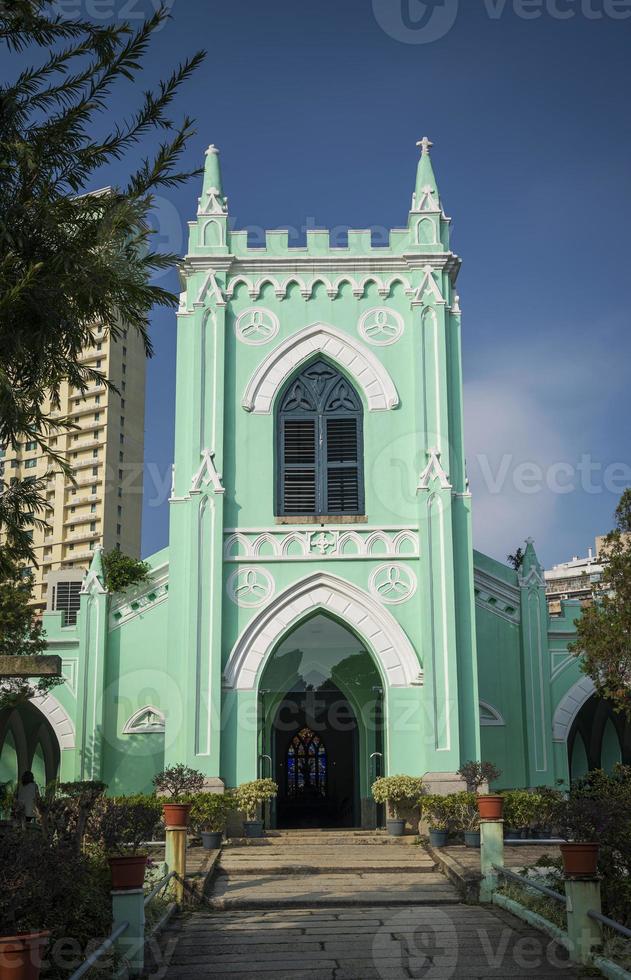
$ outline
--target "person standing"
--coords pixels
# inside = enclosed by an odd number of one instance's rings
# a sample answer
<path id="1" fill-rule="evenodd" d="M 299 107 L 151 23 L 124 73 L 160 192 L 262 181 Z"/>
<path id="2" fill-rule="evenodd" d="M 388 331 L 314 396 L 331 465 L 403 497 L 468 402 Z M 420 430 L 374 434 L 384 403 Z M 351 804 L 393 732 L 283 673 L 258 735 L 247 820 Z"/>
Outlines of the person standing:
<path id="1" fill-rule="evenodd" d="M 39 798 L 39 791 L 32 772 L 28 770 L 23 773 L 17 796 L 18 808 L 21 810 L 25 820 L 28 823 L 32 822 L 35 816 L 35 809 L 36 803 Z"/>

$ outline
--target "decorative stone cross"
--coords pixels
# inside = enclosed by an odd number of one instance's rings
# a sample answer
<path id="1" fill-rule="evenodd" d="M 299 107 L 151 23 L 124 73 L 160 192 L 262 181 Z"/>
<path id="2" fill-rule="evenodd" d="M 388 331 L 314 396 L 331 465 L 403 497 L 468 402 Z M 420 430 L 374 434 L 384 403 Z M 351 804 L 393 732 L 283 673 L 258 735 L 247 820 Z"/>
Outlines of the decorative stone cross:
<path id="1" fill-rule="evenodd" d="M 422 151 L 422 155 L 428 155 L 430 148 L 434 145 L 432 141 L 430 141 L 428 137 L 424 136 L 421 140 L 417 142 L 417 146 L 421 147 Z"/>

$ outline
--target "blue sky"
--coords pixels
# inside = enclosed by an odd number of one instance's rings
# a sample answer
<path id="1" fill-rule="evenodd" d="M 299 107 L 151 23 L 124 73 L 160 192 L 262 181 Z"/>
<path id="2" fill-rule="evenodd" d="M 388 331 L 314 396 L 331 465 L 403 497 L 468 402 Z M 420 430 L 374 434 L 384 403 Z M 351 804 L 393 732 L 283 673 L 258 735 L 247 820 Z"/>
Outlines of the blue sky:
<path id="1" fill-rule="evenodd" d="M 452 247 L 464 260 L 459 282 L 463 314 L 466 438 L 474 505 L 474 545 L 501 559 L 531 533 L 546 565 L 585 551 L 595 535 L 609 529 L 618 495 L 630 481 L 629 398 L 631 279 L 629 268 L 631 120 L 628 95 L 631 85 L 631 0 L 432 0 L 321 0 L 317 3 L 241 0 L 174 0 L 171 21 L 156 38 L 147 61 L 147 81 L 163 76 L 174 61 L 202 45 L 209 50 L 205 65 L 187 85 L 177 107 L 195 116 L 198 130 L 185 162 L 198 166 L 210 141 L 221 147 L 225 189 L 236 226 L 400 226 L 406 219 L 417 160 L 416 140 L 427 133 L 434 142 L 433 159 L 445 210 L 453 219 Z M 162 473 L 169 471 L 173 438 L 175 316 L 159 312 L 152 323 L 156 355 L 148 367 L 146 459 Z M 158 224 L 163 245 L 182 252 L 186 220 L 194 217 L 199 185 L 194 181 L 159 202 Z M 148 477 L 142 551 L 149 554 L 168 543 L 168 506 L 155 506 L 152 478 Z M 102 0 L 100 16 L 150 10 L 150 0 Z M 541 468 L 541 490 L 523 493 L 524 463 Z M 112 108 L 129 113 L 130 93 L 122 86 Z M 90 0 L 59 0 L 62 8 L 90 10 Z M 122 179 L 114 168 L 107 180 Z"/>

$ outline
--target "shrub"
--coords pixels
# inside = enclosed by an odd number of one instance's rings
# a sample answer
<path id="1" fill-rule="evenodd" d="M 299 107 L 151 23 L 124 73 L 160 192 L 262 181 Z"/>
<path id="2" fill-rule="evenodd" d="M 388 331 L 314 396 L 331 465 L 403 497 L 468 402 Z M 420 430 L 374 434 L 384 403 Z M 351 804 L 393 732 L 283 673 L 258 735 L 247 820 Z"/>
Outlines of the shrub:
<path id="1" fill-rule="evenodd" d="M 240 785 L 236 790 L 234 796 L 236 803 L 237 809 L 243 812 L 247 821 L 255 821 L 257 817 L 259 806 L 275 797 L 278 792 L 278 786 L 272 779 L 257 779 Z"/>
<path id="2" fill-rule="evenodd" d="M 456 803 L 454 800 L 454 795 L 426 795 L 421 798 L 420 804 L 422 815 L 428 820 L 431 829 L 452 831 L 456 812 Z"/>
<path id="3" fill-rule="evenodd" d="M 480 787 L 485 783 L 490 783 L 498 779 L 501 775 L 501 770 L 496 767 L 493 763 L 486 761 L 481 762 L 477 761 L 468 761 L 461 766 L 458 773 L 465 782 L 468 792 L 477 793 Z"/>
<path id="4" fill-rule="evenodd" d="M 161 815 L 151 798 L 139 797 L 105 799 L 93 821 L 93 837 L 108 855 L 120 855 L 137 854 L 143 850 L 142 845 L 152 840 Z"/>
<path id="5" fill-rule="evenodd" d="M 582 841 L 596 841 L 599 845 L 598 869 L 602 877 L 603 909 L 606 915 L 627 926 L 631 926 L 631 819 L 631 766 L 617 765 L 611 774 L 598 770 L 593 771 L 572 786 L 567 800 L 563 806 L 561 823 L 562 831 L 567 838 Z"/>
<path id="6" fill-rule="evenodd" d="M 452 822 L 452 829 L 457 832 L 465 833 L 463 832 L 476 831 L 479 827 L 479 814 L 477 804 L 477 796 L 476 792 L 462 791 L 451 795 L 451 805 L 453 809 Z"/>
<path id="7" fill-rule="evenodd" d="M 195 795 L 192 799 L 192 805 L 190 813 L 190 821 L 192 828 L 198 832 L 221 832 L 225 830 L 229 814 L 235 809 L 235 798 L 233 794 L 225 792 L 223 793 L 202 793 Z"/>
<path id="8" fill-rule="evenodd" d="M 505 826 L 516 829 L 533 828 L 540 822 L 540 817 L 543 810 L 543 799 L 538 793 L 525 790 L 512 790 L 502 793 L 504 801 L 503 814 Z"/>
<path id="9" fill-rule="evenodd" d="M 372 784 L 372 794 L 375 801 L 382 804 L 387 804 L 395 819 L 401 819 L 411 811 L 418 817 L 421 798 L 423 794 L 422 778 L 403 775 L 380 777 Z"/>
<path id="10" fill-rule="evenodd" d="M 153 781 L 156 791 L 170 797 L 173 802 L 178 801 L 189 795 L 201 792 L 204 784 L 204 774 L 181 763 L 167 768 L 162 772 L 153 777 Z"/>
<path id="11" fill-rule="evenodd" d="M 105 783 L 98 781 L 79 781 L 60 783 L 52 782 L 47 786 L 44 795 L 36 802 L 44 833 L 50 841 L 69 846 L 78 853 L 81 849 L 91 816 L 107 787 Z"/>
<path id="12" fill-rule="evenodd" d="M 5 935 L 31 930 L 48 929 L 52 933 L 46 956 L 48 963 L 42 974 L 51 980 L 60 980 L 69 976 L 91 950 L 111 932 L 110 871 L 104 861 L 77 852 L 66 844 L 55 843 L 36 830 L 27 831 L 9 830 L 0 836 L 0 932 Z"/>

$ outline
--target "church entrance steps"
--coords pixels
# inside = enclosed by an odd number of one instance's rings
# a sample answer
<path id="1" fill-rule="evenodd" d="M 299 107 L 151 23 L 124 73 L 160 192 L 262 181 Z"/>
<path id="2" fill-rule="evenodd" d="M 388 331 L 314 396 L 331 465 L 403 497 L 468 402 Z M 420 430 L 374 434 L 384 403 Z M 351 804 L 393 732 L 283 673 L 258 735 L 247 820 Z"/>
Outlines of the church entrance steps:
<path id="1" fill-rule="evenodd" d="M 457 890 L 439 873 L 397 873 L 346 873 L 307 875 L 227 875 L 216 879 L 212 894 L 207 900 L 210 907 L 219 910 L 295 909 L 304 908 L 305 904 L 312 908 L 364 907 L 369 906 L 438 905 L 459 903 L 460 899 Z"/>
<path id="2" fill-rule="evenodd" d="M 314 845 L 310 837 L 297 835 L 290 838 L 270 840 L 267 847 L 227 847 L 222 852 L 212 892 L 207 900 L 214 909 L 300 908 L 307 904 L 317 908 L 352 906 L 454 903 L 459 900 L 457 891 L 436 868 L 435 862 L 421 845 L 385 847 L 381 844 L 324 843 L 320 837 Z"/>
<path id="3" fill-rule="evenodd" d="M 311 908 L 200 913 L 176 921 L 164 934 L 164 980 L 321 980 L 400 980 L 424 977 L 482 980 L 489 977 L 502 978 L 560 977 L 577 980 L 579 968 L 568 967 L 566 952 L 524 923 L 495 908 L 453 905 L 315 909 Z"/>
<path id="4" fill-rule="evenodd" d="M 270 874 L 291 876 L 308 874 L 381 873 L 387 874 L 406 873 L 433 873 L 436 869 L 436 863 L 421 846 L 407 847 L 384 847 L 380 845 L 366 845 L 359 847 L 347 844 L 297 843 L 293 841 L 264 848 L 227 848 L 223 850 L 218 868 L 219 875 L 249 875 Z"/>

